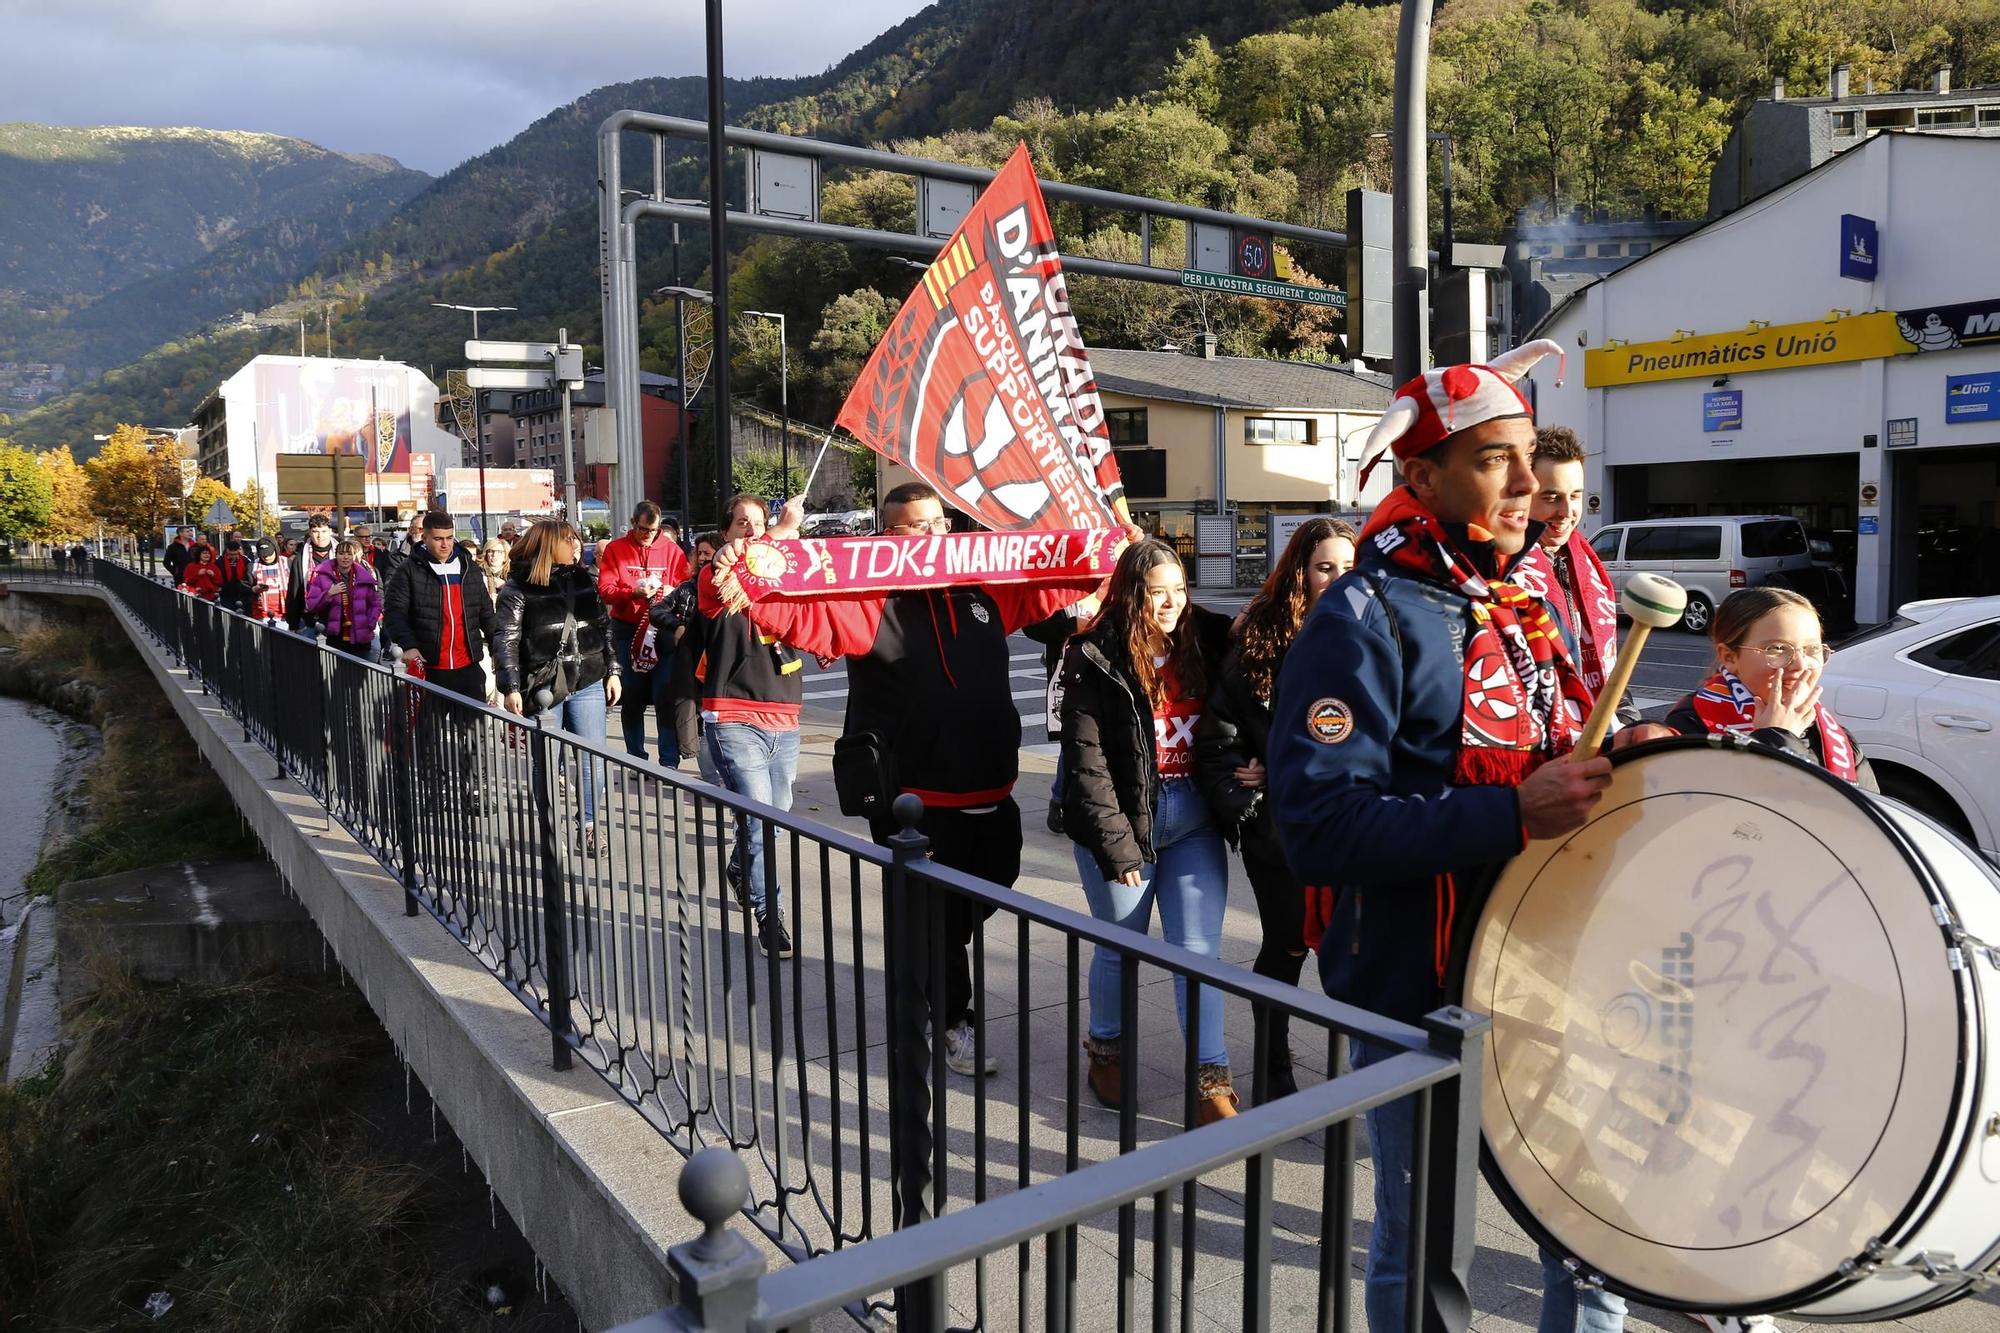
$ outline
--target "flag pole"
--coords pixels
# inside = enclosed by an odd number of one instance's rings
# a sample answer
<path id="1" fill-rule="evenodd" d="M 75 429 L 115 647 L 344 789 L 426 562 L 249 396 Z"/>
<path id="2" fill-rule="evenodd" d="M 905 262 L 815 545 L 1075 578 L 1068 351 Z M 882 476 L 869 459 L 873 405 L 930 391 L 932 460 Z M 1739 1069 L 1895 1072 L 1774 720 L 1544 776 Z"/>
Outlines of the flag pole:
<path id="1" fill-rule="evenodd" d="M 809 473 L 804 486 L 798 497 L 803 505 L 810 492 L 810 488 L 824 459 L 829 448 L 833 432 L 829 431 L 823 438 L 811 469 Z"/>

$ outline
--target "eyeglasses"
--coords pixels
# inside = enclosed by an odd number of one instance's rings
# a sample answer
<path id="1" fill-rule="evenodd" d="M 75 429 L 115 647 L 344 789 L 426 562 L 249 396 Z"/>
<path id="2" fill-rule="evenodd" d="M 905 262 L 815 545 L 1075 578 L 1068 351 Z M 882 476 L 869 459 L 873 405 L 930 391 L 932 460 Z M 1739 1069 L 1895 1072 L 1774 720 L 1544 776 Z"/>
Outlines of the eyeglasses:
<path id="1" fill-rule="evenodd" d="M 952 523 L 948 516 L 940 516 L 935 518 L 924 520 L 915 520 L 887 526 L 887 532 L 906 532 L 914 534 L 929 533 L 949 533 Z"/>
<path id="2" fill-rule="evenodd" d="M 1764 661 L 1772 667 L 1782 670 L 1791 668 L 1804 656 L 1822 664 L 1832 656 L 1835 650 L 1825 644 L 1795 645 L 1779 641 L 1747 650 L 1762 657 Z"/>

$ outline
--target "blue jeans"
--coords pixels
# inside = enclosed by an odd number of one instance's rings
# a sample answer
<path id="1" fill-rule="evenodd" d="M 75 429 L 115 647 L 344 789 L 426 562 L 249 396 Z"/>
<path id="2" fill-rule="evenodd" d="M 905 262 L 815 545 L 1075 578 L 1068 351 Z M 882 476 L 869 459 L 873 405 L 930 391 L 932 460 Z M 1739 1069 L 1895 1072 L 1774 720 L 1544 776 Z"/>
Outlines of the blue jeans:
<path id="1" fill-rule="evenodd" d="M 659 739 L 659 764 L 665 768 L 678 768 L 679 758 L 672 706 L 669 697 L 671 641 L 656 638 L 656 644 L 663 652 L 655 669 L 648 672 L 637 672 L 632 665 L 632 639 L 637 630 L 632 626 L 616 619 L 610 621 L 610 631 L 621 681 L 621 721 L 625 746 L 628 753 L 642 759 L 648 758 L 645 741 L 646 712 L 649 706 L 655 710 Z"/>
<path id="2" fill-rule="evenodd" d="M 1410 1236 L 1410 1180 L 1414 1149 L 1414 1104 L 1405 1096 L 1364 1114 L 1374 1173 L 1374 1217 L 1364 1289 L 1364 1304 L 1369 1333 L 1403 1333 L 1406 1307 Z M 1578 1289 L 1573 1279 L 1546 1250 L 1541 1254 L 1545 1294 L 1537 1333 L 1621 1333 L 1627 1306 L 1622 1298 L 1600 1289 Z M 1358 1071 L 1395 1053 L 1387 1048 L 1357 1041 L 1352 1044 L 1351 1068 Z"/>
<path id="3" fill-rule="evenodd" d="M 1155 864 L 1143 867 L 1139 887 L 1106 881 L 1091 854 L 1079 845 L 1074 850 L 1081 880 L 1093 917 L 1147 933 L 1157 897 L 1164 940 L 1207 958 L 1217 956 L 1222 938 L 1228 876 L 1225 848 L 1210 820 L 1205 802 L 1191 779 L 1162 779 L 1153 821 Z M 1116 1040 L 1121 1034 L 1121 986 L 1123 955 L 1099 945 L 1094 951 L 1089 973 L 1090 1035 L 1097 1040 Z M 1198 1064 L 1227 1066 L 1222 992 L 1204 986 L 1201 995 L 1200 1029 L 1196 1037 Z M 1186 978 L 1176 974 L 1174 983 L 1183 1034 L 1187 1015 Z"/>
<path id="4" fill-rule="evenodd" d="M 1624 1298 L 1599 1288 L 1579 1287 L 1557 1258 L 1545 1250 L 1540 1254 L 1544 1281 L 1544 1300 L 1538 1324 L 1538 1333 L 1622 1333 L 1628 1305 Z"/>
<path id="5" fill-rule="evenodd" d="M 782 810 L 790 810 L 799 754 L 799 731 L 772 732 L 746 723 L 710 723 L 706 731 L 712 756 L 724 788 Z M 732 876 L 740 871 L 746 876 L 747 894 L 757 917 L 780 910 L 781 901 L 774 875 L 767 894 L 762 820 L 741 812 L 736 815 L 736 841 L 728 862 Z"/>
<path id="6" fill-rule="evenodd" d="M 600 681 L 573 693 L 540 716 L 544 719 L 555 723 L 568 733 L 601 743 L 605 738 L 607 705 L 604 684 Z M 585 754 L 583 761 L 583 778 L 581 782 L 581 819 L 587 825 L 594 822 L 596 769 L 594 759 Z"/>

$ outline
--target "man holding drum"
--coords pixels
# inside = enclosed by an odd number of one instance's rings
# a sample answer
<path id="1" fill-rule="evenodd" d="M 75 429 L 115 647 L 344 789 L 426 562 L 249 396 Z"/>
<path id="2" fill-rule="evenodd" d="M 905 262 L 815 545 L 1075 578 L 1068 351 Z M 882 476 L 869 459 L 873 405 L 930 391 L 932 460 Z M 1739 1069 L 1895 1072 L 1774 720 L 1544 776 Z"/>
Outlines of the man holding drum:
<path id="1" fill-rule="evenodd" d="M 1491 365 L 1436 368 L 1404 385 L 1371 436 L 1362 475 L 1393 450 L 1407 481 L 1378 506 L 1362 534 L 1356 568 L 1320 598 L 1284 663 L 1271 730 L 1269 768 L 1274 811 L 1289 860 L 1306 883 L 1332 885 L 1339 895 L 1319 955 L 1323 985 L 1334 997 L 1412 1024 L 1443 1005 L 1455 923 L 1475 917 L 1482 869 L 1516 855 L 1531 839 L 1559 838 L 1582 826 L 1611 779 L 1608 759 L 1547 763 L 1573 749 L 1594 698 L 1543 598 L 1507 578 L 1534 538 L 1533 413 L 1514 383 L 1556 344 L 1539 340 L 1504 354 Z M 1370 1333 L 1399 1333 L 1405 1323 L 1413 1110 L 1407 1098 L 1367 1114 L 1376 1172 L 1376 1210 L 1365 1292 Z M 1600 1291 L 1580 1291 L 1550 1262 L 1542 1332 L 1617 1329 L 1624 1302 Z M 1463 1330 L 1470 1318 L 1469 1252 L 1426 1266 L 1426 1327 Z M 1387 1057 L 1388 1050 L 1356 1044 L 1355 1067 Z"/>

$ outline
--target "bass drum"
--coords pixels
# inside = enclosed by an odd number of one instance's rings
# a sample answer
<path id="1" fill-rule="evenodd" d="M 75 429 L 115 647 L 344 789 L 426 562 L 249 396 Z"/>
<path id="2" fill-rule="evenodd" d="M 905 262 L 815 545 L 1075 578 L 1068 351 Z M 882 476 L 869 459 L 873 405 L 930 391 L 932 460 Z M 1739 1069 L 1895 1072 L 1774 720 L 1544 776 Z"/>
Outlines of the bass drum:
<path id="1" fill-rule="evenodd" d="M 1496 880 L 1461 959 L 1466 1005 L 1494 1021 L 1485 1056 L 1482 1109 L 1487 1176 L 1518 1222 L 1588 1279 L 1654 1305 L 1711 1313 L 1783 1312 L 1832 1321 L 1889 1319 L 1940 1305 L 1977 1288 L 2000 1253 L 2000 954 L 1981 941 L 2000 943 L 2000 876 L 1928 819 L 1792 758 L 1732 740 L 1685 739 L 1638 746 L 1616 756 L 1612 785 L 1586 826 L 1566 839 L 1532 843 Z"/>

